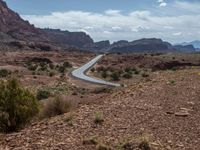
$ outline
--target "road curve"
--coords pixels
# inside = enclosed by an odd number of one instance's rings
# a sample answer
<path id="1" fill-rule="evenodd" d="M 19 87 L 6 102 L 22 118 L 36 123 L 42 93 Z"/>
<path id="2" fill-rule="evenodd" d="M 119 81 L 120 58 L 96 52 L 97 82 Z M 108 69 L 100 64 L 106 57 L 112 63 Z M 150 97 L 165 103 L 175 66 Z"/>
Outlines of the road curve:
<path id="1" fill-rule="evenodd" d="M 81 67 L 77 69 L 72 72 L 72 76 L 76 77 L 76 78 L 90 82 L 97 84 L 99 84 L 111 86 L 119 87 L 120 85 L 121 84 L 113 83 L 99 79 L 97 79 L 87 76 L 85 73 L 100 60 L 104 55 L 102 54 L 97 56 L 96 57 Z"/>

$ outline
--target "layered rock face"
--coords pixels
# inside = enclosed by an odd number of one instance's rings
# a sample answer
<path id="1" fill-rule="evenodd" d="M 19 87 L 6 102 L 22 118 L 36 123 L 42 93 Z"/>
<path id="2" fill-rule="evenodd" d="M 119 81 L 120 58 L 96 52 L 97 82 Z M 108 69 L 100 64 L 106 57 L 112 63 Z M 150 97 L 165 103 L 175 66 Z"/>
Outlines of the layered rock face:
<path id="1" fill-rule="evenodd" d="M 43 33 L 37 29 L 27 21 L 25 21 L 22 19 L 21 19 L 19 15 L 13 11 L 9 9 L 4 1 L 0 0 L 0 32 L 7 34 L 12 37 L 19 40 L 26 40 L 31 38 L 32 39 L 33 39 L 35 35 L 37 38 L 41 38 L 41 35 L 39 34 Z"/>
<path id="2" fill-rule="evenodd" d="M 44 31 L 47 37 L 48 37 L 50 41 L 55 41 L 53 42 L 59 43 L 66 44 L 79 47 L 80 48 L 84 47 L 84 45 L 93 44 L 93 41 L 91 37 L 85 33 L 83 32 L 76 32 L 62 31 L 58 29 L 42 29 L 43 33 Z"/>
<path id="3" fill-rule="evenodd" d="M 168 50 L 171 45 L 170 43 L 164 42 L 160 39 L 157 39 L 154 38 L 150 39 L 142 39 L 130 42 L 126 41 L 121 41 L 113 43 L 110 50 L 112 52 L 122 52 L 126 53 L 133 52 L 164 52 Z"/>
<path id="4" fill-rule="evenodd" d="M 13 40 L 17 40 L 31 42 L 44 42 L 60 44 L 64 44 L 81 48 L 82 47 L 87 44 L 92 44 L 93 42 L 92 38 L 90 38 L 90 36 L 83 32 L 73 32 L 65 31 L 50 29 L 40 29 L 36 28 L 27 21 L 25 21 L 16 13 L 10 9 L 8 7 L 4 1 L 0 0 L 0 40 L 8 41 L 12 39 Z"/>

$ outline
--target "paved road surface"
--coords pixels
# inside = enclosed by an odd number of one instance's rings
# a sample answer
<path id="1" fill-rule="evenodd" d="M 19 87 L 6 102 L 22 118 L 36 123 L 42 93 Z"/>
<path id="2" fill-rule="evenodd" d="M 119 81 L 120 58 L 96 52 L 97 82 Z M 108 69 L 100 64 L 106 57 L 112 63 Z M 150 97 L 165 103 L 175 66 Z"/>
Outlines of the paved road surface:
<path id="1" fill-rule="evenodd" d="M 111 86 L 119 87 L 120 85 L 121 84 L 113 83 L 106 81 L 98 79 L 93 78 L 86 75 L 85 74 L 88 70 L 98 62 L 104 55 L 99 55 L 97 56 L 93 59 L 81 67 L 77 69 L 72 72 L 72 76 L 73 76 L 82 80 L 83 80 L 94 83 L 99 84 Z"/>

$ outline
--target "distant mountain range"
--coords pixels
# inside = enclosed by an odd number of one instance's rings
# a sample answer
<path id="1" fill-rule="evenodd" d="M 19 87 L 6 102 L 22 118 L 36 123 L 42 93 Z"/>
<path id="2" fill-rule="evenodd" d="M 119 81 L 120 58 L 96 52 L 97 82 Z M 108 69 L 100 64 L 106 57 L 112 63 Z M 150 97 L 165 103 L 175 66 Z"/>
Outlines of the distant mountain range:
<path id="1" fill-rule="evenodd" d="M 186 42 L 179 44 L 184 46 L 189 45 L 193 45 L 195 48 L 200 49 L 200 41 L 199 40 L 196 40 L 191 42 Z"/>
<path id="2" fill-rule="evenodd" d="M 108 41 L 104 41 L 94 42 L 90 36 L 83 32 L 76 32 L 62 31 L 58 29 L 43 29 L 37 28 L 32 25 L 27 21 L 24 21 L 18 14 L 7 7 L 6 3 L 2 0 L 0 0 L 0 50 L 5 49 L 5 47 L 16 47 L 17 50 L 21 48 L 26 49 L 49 50 L 54 50 L 58 49 L 71 50 L 75 49 L 84 50 L 89 50 L 95 52 L 105 52 L 120 53 L 143 52 L 194 52 L 197 50 L 193 47 L 200 48 L 200 41 L 195 41 L 192 43 L 185 43 L 173 46 L 173 45 L 160 39 L 152 38 L 136 40 L 131 42 L 123 40 L 112 43 L 112 44 Z"/>

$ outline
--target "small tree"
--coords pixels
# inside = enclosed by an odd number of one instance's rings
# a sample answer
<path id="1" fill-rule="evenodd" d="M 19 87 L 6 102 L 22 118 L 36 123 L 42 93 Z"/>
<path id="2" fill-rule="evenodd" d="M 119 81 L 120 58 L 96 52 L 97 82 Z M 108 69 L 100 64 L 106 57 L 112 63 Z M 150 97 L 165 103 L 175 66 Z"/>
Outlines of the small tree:
<path id="1" fill-rule="evenodd" d="M 34 96 L 28 90 L 23 88 L 19 83 L 17 80 L 13 79 L 6 82 L 0 82 L 0 131 L 3 132 L 11 132 L 16 131 L 22 127 L 34 117 L 38 112 L 38 103 Z"/>

